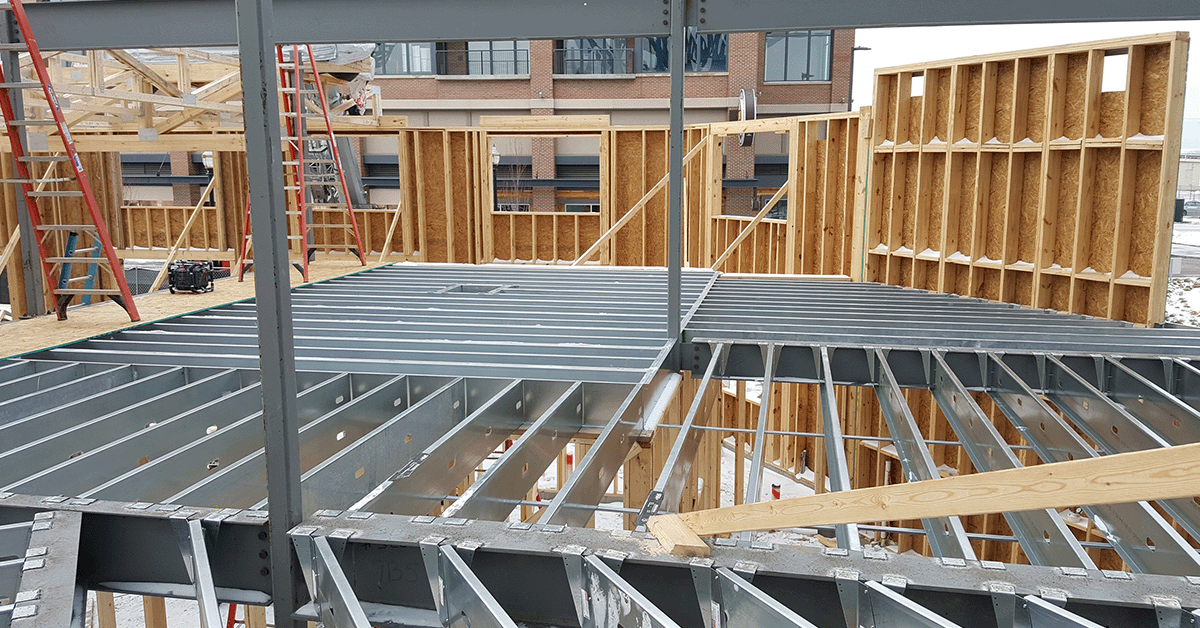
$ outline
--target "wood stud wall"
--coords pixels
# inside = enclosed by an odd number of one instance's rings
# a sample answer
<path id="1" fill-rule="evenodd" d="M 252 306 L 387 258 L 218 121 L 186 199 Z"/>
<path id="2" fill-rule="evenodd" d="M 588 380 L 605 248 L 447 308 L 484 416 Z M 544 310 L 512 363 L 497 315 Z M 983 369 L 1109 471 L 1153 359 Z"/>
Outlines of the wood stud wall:
<path id="1" fill-rule="evenodd" d="M 877 72 L 865 243 L 867 257 L 862 279 L 1147 324 L 1163 321 L 1188 41 L 1186 34 L 1170 34 L 884 69 Z M 1102 91 L 1105 64 L 1124 64 L 1125 91 Z"/>
<path id="2" fill-rule="evenodd" d="M 865 152 L 860 132 L 862 122 L 859 113 L 845 113 L 765 121 L 768 131 L 787 135 L 789 150 L 789 176 L 785 198 L 788 209 L 786 220 L 765 219 L 753 226 L 754 230 L 717 270 L 736 272 L 849 275 L 853 264 L 854 224 L 860 179 L 859 154 Z M 709 128 L 712 146 L 709 163 L 718 166 L 708 171 L 706 205 L 698 210 L 709 217 L 710 232 L 705 267 L 713 264 L 753 220 L 745 217 L 725 215 L 721 203 L 721 175 L 718 158 L 722 142 L 746 128 L 744 124 L 714 125 Z"/>
<path id="3" fill-rule="evenodd" d="M 868 199 L 864 205 L 861 264 L 851 275 L 859 279 L 1121 320 L 1147 325 L 1163 321 L 1182 110 L 1182 83 L 1188 43 L 1185 33 L 1151 36 L 878 70 L 871 133 Z M 904 481 L 897 457 L 881 443 L 852 439 L 846 447 L 855 488 Z M 842 394 L 843 415 L 855 418 L 848 435 L 888 435 L 888 430 L 872 391 L 854 388 Z M 926 440 L 956 439 L 930 392 L 911 389 L 905 395 Z M 973 541 L 979 558 L 1009 562 L 1029 562 L 1015 542 Z M 974 470 L 959 446 L 931 445 L 934 462 L 961 475 Z M 1012 534 L 1001 514 L 963 518 L 967 532 Z M 1009 444 L 1027 444 L 984 394 L 976 398 Z M 1125 65 L 1125 91 L 1103 91 L 1105 61 Z M 1087 550 L 1101 569 L 1124 569 L 1124 564 L 1112 550 Z M 1080 541 L 1101 539 L 1088 519 L 1066 521 Z M 899 534 L 896 547 L 929 553 L 923 537 Z M 1028 450 L 1017 452 L 1024 465 L 1040 463 Z M 919 529 L 919 521 L 885 523 Z"/>

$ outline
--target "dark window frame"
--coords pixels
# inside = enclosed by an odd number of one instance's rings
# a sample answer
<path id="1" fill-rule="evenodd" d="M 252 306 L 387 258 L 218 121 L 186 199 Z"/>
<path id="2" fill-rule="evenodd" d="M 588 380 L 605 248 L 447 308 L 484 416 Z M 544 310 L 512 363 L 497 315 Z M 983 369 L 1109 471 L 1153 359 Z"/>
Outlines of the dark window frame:
<path id="1" fill-rule="evenodd" d="M 764 83 L 830 82 L 832 78 L 832 64 L 834 35 L 832 29 L 811 29 L 776 32 L 767 32 L 764 36 L 764 50 L 763 79 Z M 782 77 L 770 77 L 772 63 L 770 43 L 773 37 L 783 39 Z M 798 78 L 792 77 L 793 68 L 788 67 L 791 60 L 790 48 L 794 45 L 801 45 L 802 40 L 805 47 L 805 66 Z M 814 73 L 813 60 L 814 42 L 827 41 L 827 53 L 825 57 L 825 66 L 819 69 L 824 73 Z"/>

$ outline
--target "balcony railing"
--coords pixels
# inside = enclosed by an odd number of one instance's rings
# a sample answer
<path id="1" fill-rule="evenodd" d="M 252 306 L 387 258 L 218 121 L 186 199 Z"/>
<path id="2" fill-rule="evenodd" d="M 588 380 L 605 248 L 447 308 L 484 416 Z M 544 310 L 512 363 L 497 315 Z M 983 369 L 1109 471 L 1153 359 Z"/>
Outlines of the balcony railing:
<path id="1" fill-rule="evenodd" d="M 554 73 L 559 74 L 597 75 L 628 74 L 632 73 L 632 52 L 630 48 L 559 48 L 554 51 Z"/>
<path id="2" fill-rule="evenodd" d="M 437 74 L 453 76 L 458 75 L 485 76 L 529 75 L 529 51 L 522 49 L 501 49 L 499 50 L 437 50 Z"/>

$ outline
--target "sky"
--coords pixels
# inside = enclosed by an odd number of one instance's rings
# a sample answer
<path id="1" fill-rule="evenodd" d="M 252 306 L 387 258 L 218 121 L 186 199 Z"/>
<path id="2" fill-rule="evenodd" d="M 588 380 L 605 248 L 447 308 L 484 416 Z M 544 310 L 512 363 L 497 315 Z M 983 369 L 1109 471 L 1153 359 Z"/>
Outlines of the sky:
<path id="1" fill-rule="evenodd" d="M 1110 22 L 1083 24 L 1056 24 L 860 29 L 856 31 L 856 46 L 872 48 L 855 52 L 853 95 L 855 108 L 871 104 L 874 70 L 878 68 L 936 60 L 1139 35 L 1177 31 L 1187 31 L 1193 34 L 1189 55 L 1187 86 L 1184 117 L 1195 122 L 1186 125 L 1189 131 L 1200 131 L 1200 21 L 1174 21 L 1170 22 Z M 1200 149 L 1200 132 L 1185 132 L 1184 149 Z M 1105 81 L 1116 80 L 1123 84 L 1124 79 L 1106 76 Z"/>

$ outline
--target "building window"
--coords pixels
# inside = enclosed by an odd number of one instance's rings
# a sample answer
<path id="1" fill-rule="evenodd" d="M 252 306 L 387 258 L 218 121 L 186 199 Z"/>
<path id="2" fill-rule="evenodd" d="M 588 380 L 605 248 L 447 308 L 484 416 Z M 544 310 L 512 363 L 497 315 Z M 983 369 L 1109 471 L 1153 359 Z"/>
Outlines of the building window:
<path id="1" fill-rule="evenodd" d="M 685 72 L 728 72 L 728 36 L 724 34 L 691 34 L 687 38 L 685 47 L 686 59 Z M 635 66 L 638 72 L 647 73 L 658 73 L 669 72 L 669 38 L 665 37 L 637 38 L 636 51 L 637 60 Z"/>
<path id="2" fill-rule="evenodd" d="M 529 40 L 516 41 L 476 41 L 439 43 L 437 47 L 437 74 L 442 75 L 507 76 L 529 75 Z"/>
<path id="3" fill-rule="evenodd" d="M 764 82 L 776 82 L 829 81 L 831 76 L 831 62 L 832 30 L 805 30 L 803 31 L 775 32 L 765 33 Z"/>
<path id="4" fill-rule="evenodd" d="M 432 74 L 434 47 L 433 43 L 383 43 L 376 45 L 373 55 L 376 75 L 393 75 Z"/>
<path id="5" fill-rule="evenodd" d="M 590 38 L 586 39 L 577 39 L 559 40 L 555 52 L 555 74 L 625 74 L 630 72 L 629 61 L 631 57 L 627 39 L 607 38 Z"/>

